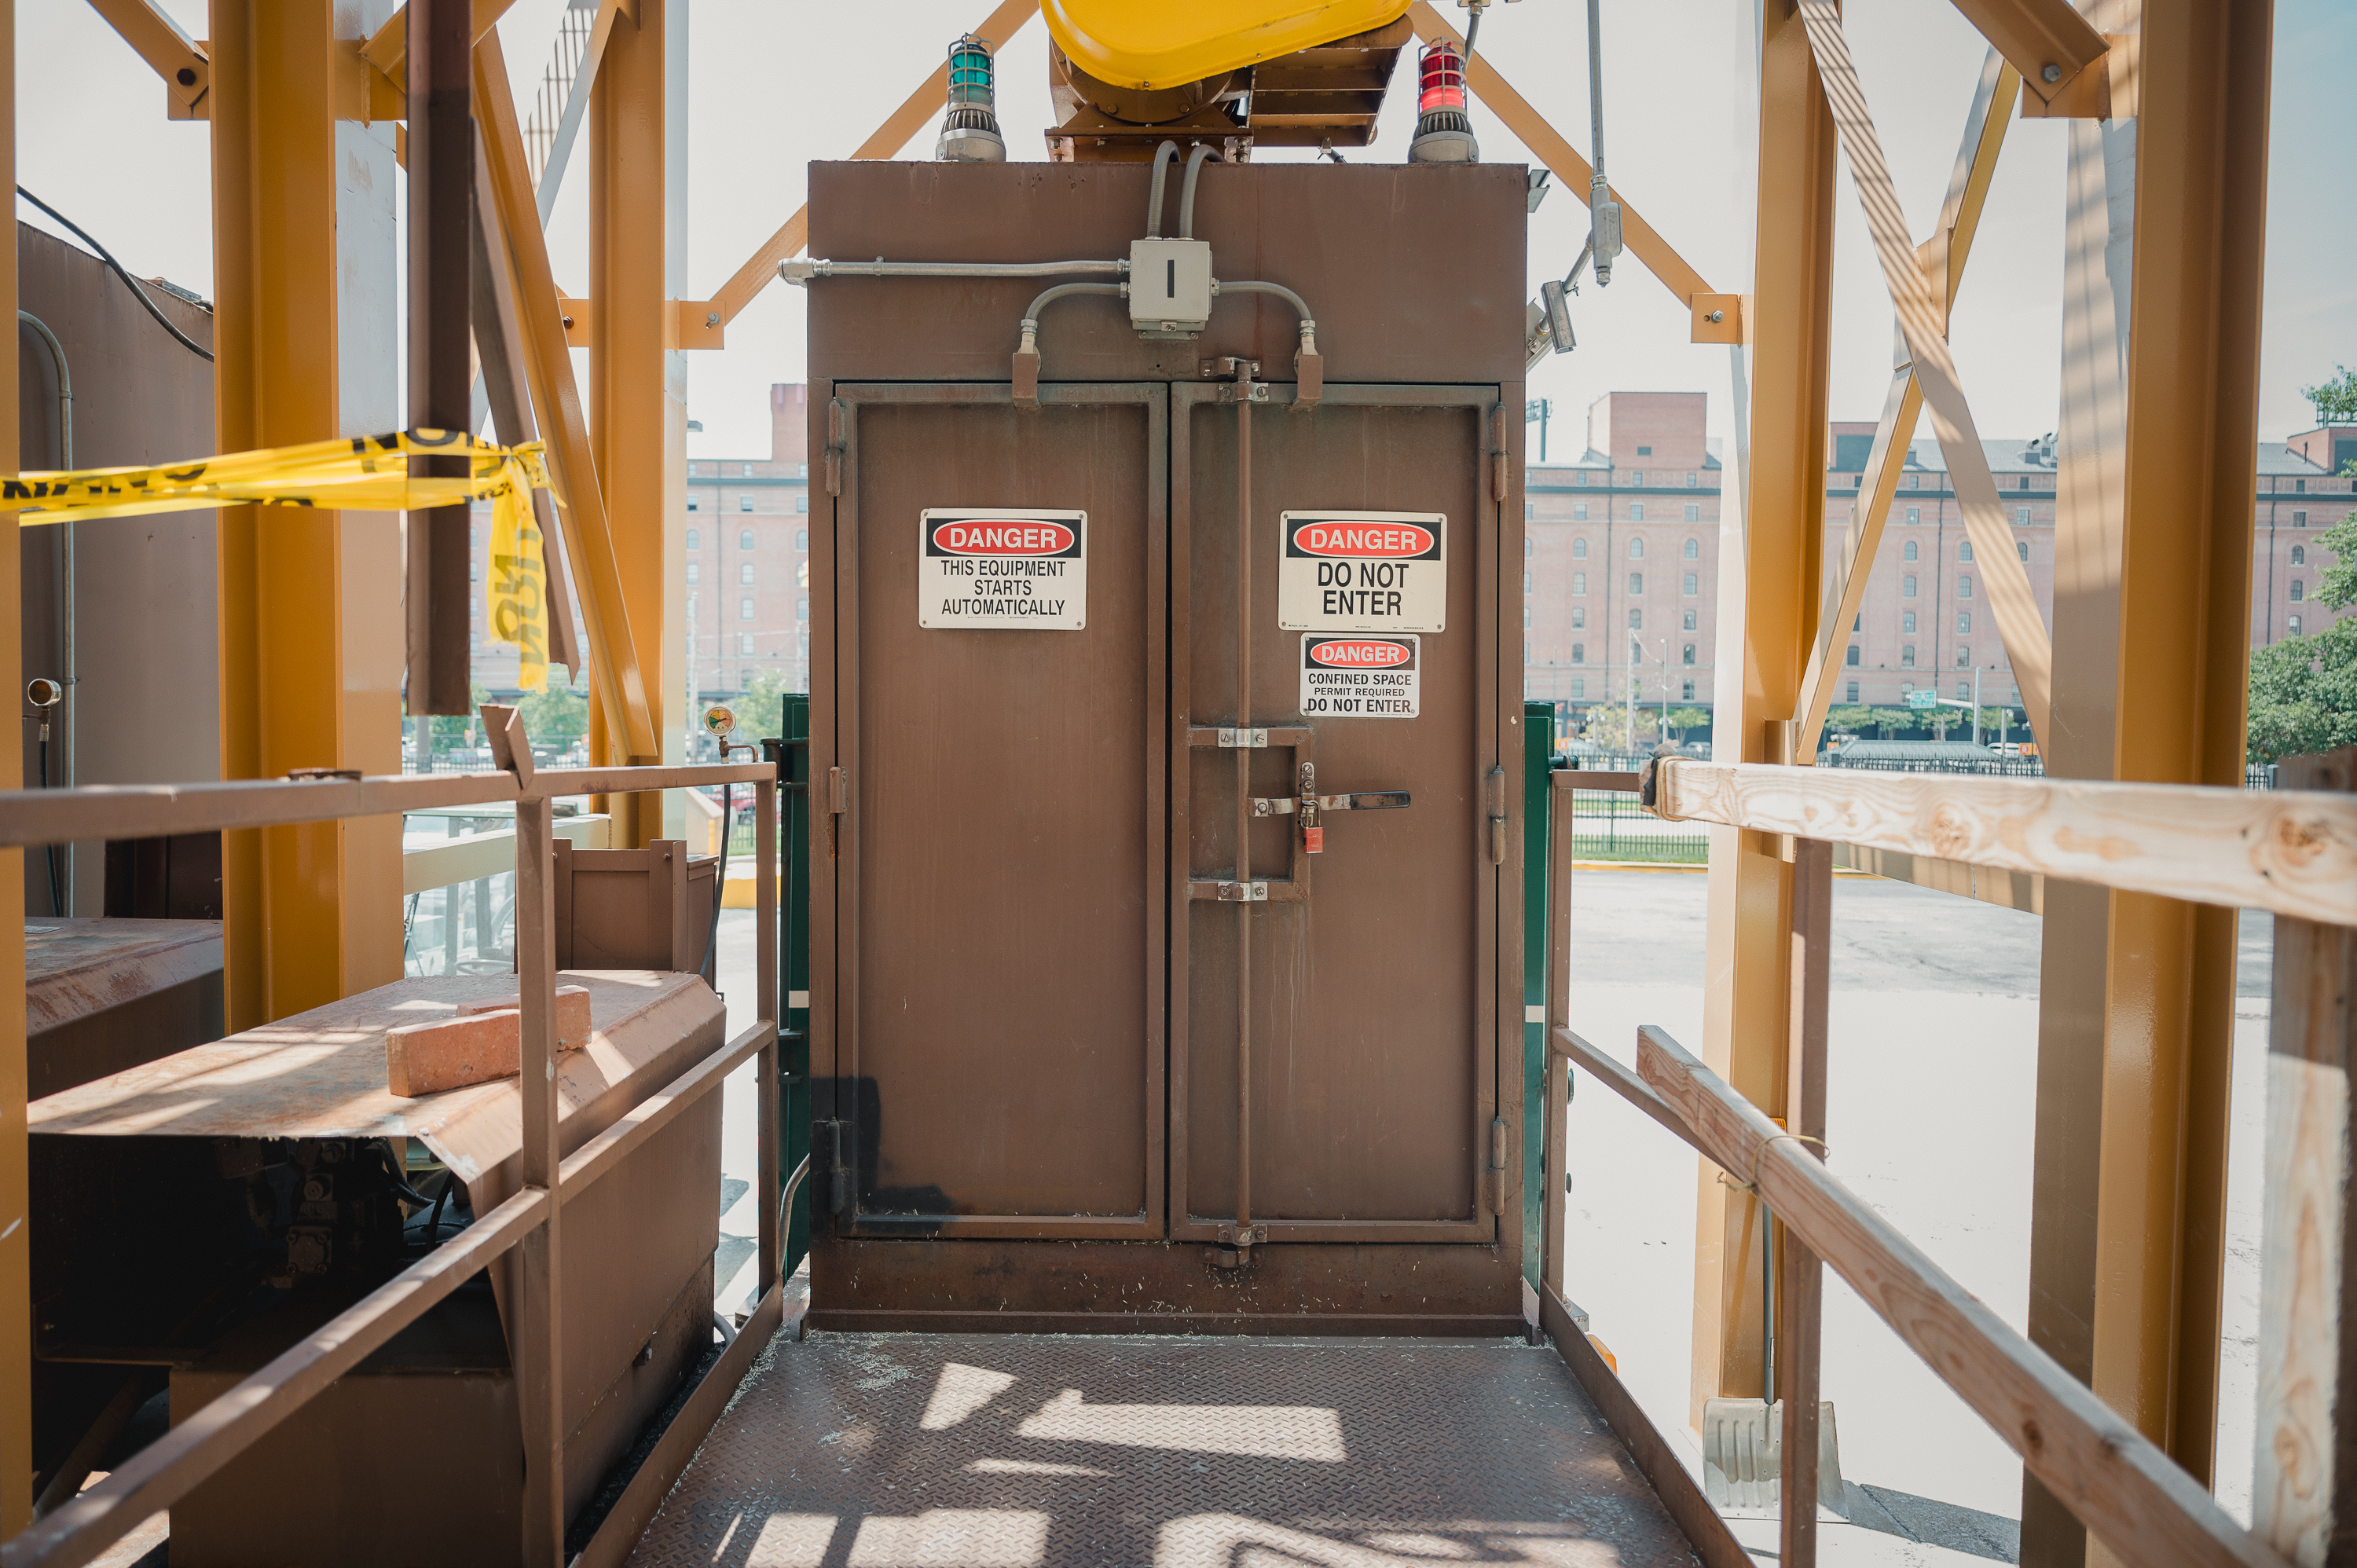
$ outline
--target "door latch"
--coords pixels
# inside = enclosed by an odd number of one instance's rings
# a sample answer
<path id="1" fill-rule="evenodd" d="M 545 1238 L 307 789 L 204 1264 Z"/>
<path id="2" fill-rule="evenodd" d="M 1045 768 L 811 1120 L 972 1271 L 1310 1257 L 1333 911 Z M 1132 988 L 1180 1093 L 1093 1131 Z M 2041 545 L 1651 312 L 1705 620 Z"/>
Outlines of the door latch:
<path id="1" fill-rule="evenodd" d="M 1262 818 L 1289 814 L 1297 816 L 1305 854 L 1323 853 L 1324 812 L 1406 809 L 1413 801 L 1408 791 L 1374 791 L 1319 795 L 1315 790 L 1314 763 L 1300 763 L 1297 772 L 1299 792 L 1294 797 L 1254 798 L 1251 802 L 1251 815 Z"/>

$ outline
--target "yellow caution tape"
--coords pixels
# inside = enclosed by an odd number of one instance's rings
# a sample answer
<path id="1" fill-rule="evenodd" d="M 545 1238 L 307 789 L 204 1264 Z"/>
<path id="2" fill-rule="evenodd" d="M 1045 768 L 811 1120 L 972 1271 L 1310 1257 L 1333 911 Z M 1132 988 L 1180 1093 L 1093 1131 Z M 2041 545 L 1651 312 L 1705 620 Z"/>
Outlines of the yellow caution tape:
<path id="1" fill-rule="evenodd" d="M 479 440 L 464 432 L 423 428 L 374 436 L 345 438 L 155 467 L 27 473 L 0 479 L 0 510 L 16 508 L 23 526 L 247 504 L 370 510 L 419 510 L 489 499 L 493 504 L 490 604 L 493 637 L 519 648 L 521 689 L 536 692 L 545 688 L 548 639 L 544 542 L 529 499 L 533 489 L 551 488 L 541 442 L 504 447 Z M 470 460 L 467 477 L 411 477 L 408 459 L 414 456 L 464 456 Z"/>

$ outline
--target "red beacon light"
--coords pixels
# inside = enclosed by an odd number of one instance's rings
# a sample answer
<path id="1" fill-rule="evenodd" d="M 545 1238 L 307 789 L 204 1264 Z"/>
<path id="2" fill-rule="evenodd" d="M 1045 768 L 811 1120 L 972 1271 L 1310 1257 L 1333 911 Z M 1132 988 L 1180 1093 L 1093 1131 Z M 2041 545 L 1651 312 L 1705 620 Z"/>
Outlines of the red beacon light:
<path id="1" fill-rule="evenodd" d="M 1442 38 L 1422 50 L 1419 62 L 1418 122 L 1407 156 L 1410 163 L 1468 164 L 1479 161 L 1479 151 L 1467 112 L 1465 61 L 1454 41 Z"/>

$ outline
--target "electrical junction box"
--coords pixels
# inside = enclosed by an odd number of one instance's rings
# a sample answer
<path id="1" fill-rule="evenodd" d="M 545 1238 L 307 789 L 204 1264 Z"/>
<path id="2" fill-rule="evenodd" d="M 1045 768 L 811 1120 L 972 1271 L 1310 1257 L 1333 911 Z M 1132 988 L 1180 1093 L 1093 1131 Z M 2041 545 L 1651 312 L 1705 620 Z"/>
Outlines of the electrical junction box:
<path id="1" fill-rule="evenodd" d="M 1137 239 L 1131 242 L 1128 302 L 1133 326 L 1143 338 L 1182 339 L 1198 336 L 1207 325 L 1212 299 L 1211 250 L 1209 241 L 1188 239 Z"/>

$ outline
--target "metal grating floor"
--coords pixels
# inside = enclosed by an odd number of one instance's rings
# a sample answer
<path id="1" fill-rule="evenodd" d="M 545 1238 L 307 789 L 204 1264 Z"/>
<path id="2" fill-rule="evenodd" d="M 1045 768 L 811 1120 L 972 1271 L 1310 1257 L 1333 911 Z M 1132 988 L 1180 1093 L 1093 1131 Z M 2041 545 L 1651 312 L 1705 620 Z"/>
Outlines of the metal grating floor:
<path id="1" fill-rule="evenodd" d="M 1510 1342 L 813 1334 L 805 1342 L 773 1341 L 629 1560 L 634 1568 L 1389 1568 L 1457 1562 L 1622 1568 L 1698 1561 L 1555 1351 Z"/>

